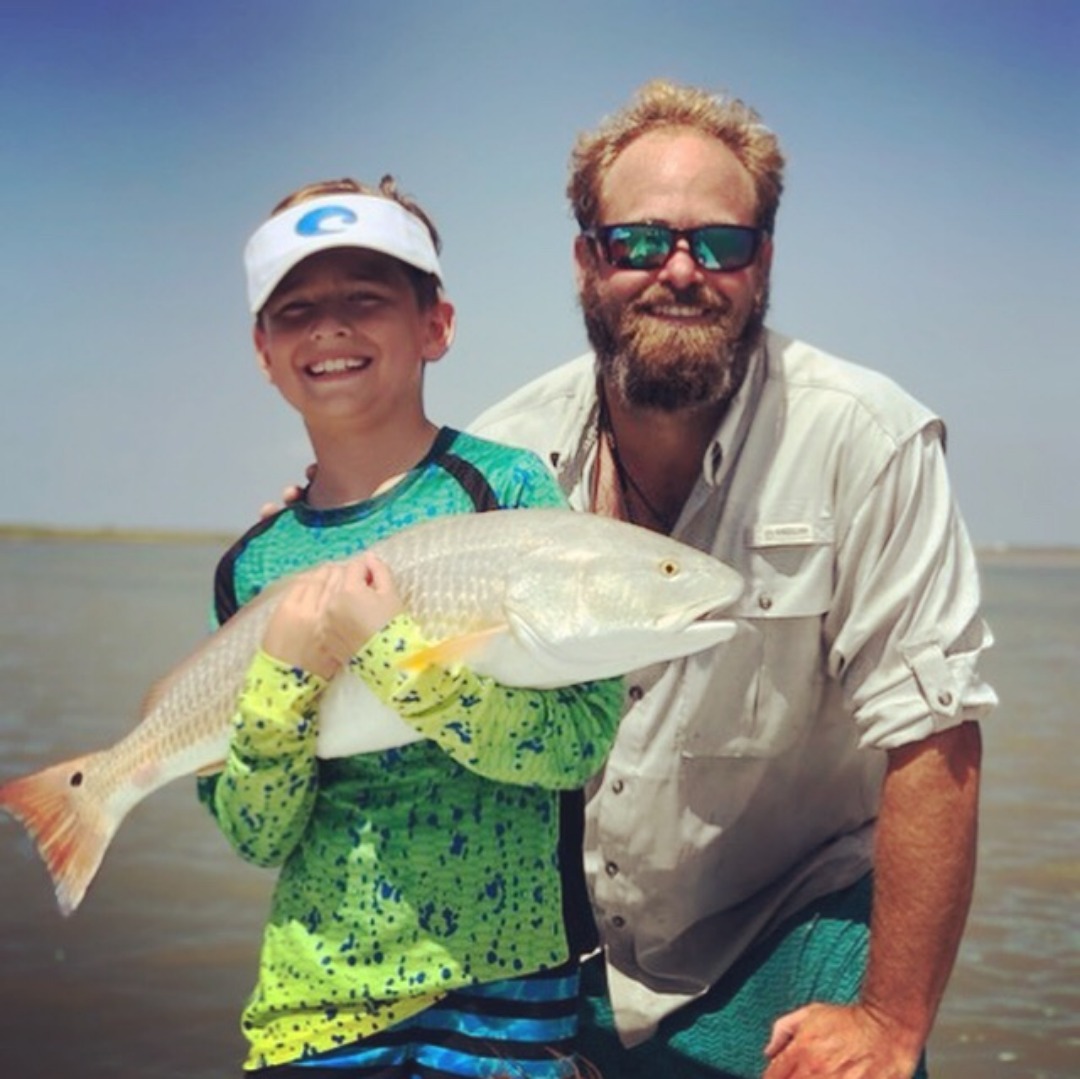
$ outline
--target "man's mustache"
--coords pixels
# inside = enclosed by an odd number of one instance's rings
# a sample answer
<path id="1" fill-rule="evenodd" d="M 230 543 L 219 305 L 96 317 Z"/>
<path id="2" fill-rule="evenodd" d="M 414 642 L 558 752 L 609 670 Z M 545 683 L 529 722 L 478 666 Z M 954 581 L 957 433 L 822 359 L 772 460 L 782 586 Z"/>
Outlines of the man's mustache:
<path id="1" fill-rule="evenodd" d="M 659 282 L 652 285 L 634 301 L 631 310 L 639 314 L 649 314 L 657 308 L 676 306 L 693 309 L 699 316 L 719 318 L 728 314 L 732 306 L 730 299 L 705 285 L 696 284 L 681 288 L 675 288 Z"/>

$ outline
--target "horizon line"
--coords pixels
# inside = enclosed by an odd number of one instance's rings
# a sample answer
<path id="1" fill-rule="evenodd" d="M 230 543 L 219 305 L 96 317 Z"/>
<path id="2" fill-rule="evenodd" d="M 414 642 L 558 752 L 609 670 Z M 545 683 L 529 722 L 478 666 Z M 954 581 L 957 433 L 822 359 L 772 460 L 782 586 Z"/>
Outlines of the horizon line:
<path id="1" fill-rule="evenodd" d="M 239 533 L 223 529 L 192 529 L 157 527 L 100 525 L 96 526 L 54 525 L 32 523 L 0 522 L 0 540 L 43 540 L 99 542 L 168 543 L 232 542 Z M 1004 556 L 1030 555 L 1037 557 L 1062 556 L 1080 560 L 1080 545 L 1065 543 L 1012 543 L 1001 541 L 993 543 L 974 545 L 977 557 L 989 560 Z"/>

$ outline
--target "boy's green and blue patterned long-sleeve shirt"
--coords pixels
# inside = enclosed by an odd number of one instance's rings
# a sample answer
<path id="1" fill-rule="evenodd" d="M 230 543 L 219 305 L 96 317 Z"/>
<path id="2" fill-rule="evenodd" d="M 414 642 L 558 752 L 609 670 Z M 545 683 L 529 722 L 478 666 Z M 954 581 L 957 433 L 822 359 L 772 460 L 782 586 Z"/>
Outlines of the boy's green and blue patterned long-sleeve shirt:
<path id="1" fill-rule="evenodd" d="M 258 982 L 242 1021 L 250 1046 L 248 1068 L 283 1063 L 356 1041 L 424 1009 L 454 986 L 508 978 L 559 964 L 568 957 L 559 862 L 559 790 L 576 788 L 600 768 L 614 735 L 623 701 L 621 681 L 611 680 L 543 691 L 507 688 L 464 668 L 404 670 L 399 660 L 429 645 L 408 615 L 401 615 L 370 640 L 351 663 L 352 673 L 426 737 L 390 751 L 332 760 L 316 758 L 317 711 L 323 680 L 258 653 L 249 670 L 224 771 L 200 781 L 198 790 L 236 851 L 255 864 L 281 867 L 263 943 Z M 319 513 L 300 503 L 249 531 L 222 560 L 216 582 L 221 619 L 278 576 L 362 549 L 414 521 L 475 508 L 474 477 L 505 507 L 560 505 L 563 499 L 542 463 L 531 455 L 444 429 L 426 459 L 389 491 L 357 506 Z"/>

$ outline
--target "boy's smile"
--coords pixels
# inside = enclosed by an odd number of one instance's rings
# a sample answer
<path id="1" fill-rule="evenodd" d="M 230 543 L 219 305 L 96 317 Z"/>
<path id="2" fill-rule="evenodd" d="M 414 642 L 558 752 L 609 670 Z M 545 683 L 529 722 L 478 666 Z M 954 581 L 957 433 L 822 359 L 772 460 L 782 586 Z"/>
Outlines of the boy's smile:
<path id="1" fill-rule="evenodd" d="M 315 377 L 338 374 L 365 369 L 371 361 L 367 359 L 347 358 L 329 359 L 310 365 L 307 369 L 308 373 Z"/>

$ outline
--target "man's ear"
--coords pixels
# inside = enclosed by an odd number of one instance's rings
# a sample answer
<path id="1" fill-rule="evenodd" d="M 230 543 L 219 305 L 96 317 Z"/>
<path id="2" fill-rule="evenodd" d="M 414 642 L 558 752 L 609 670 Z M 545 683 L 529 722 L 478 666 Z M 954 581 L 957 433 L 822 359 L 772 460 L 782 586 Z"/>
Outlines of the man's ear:
<path id="1" fill-rule="evenodd" d="M 257 363 L 267 381 L 273 384 L 274 382 L 266 343 L 265 334 L 258 320 L 253 325 L 252 334 Z"/>
<path id="2" fill-rule="evenodd" d="M 762 237 L 761 246 L 757 258 L 762 272 L 766 278 L 770 275 L 773 255 L 773 242 L 771 234 L 767 233 Z"/>
<path id="3" fill-rule="evenodd" d="M 426 312 L 426 337 L 421 357 L 427 362 L 435 362 L 442 358 L 451 346 L 456 332 L 456 314 L 454 306 L 449 300 L 440 299 Z"/>
<path id="4" fill-rule="evenodd" d="M 585 276 L 591 272 L 595 272 L 596 264 L 596 249 L 594 243 L 588 238 L 578 233 L 574 240 L 573 250 L 575 282 L 579 295 L 581 291 Z"/>

